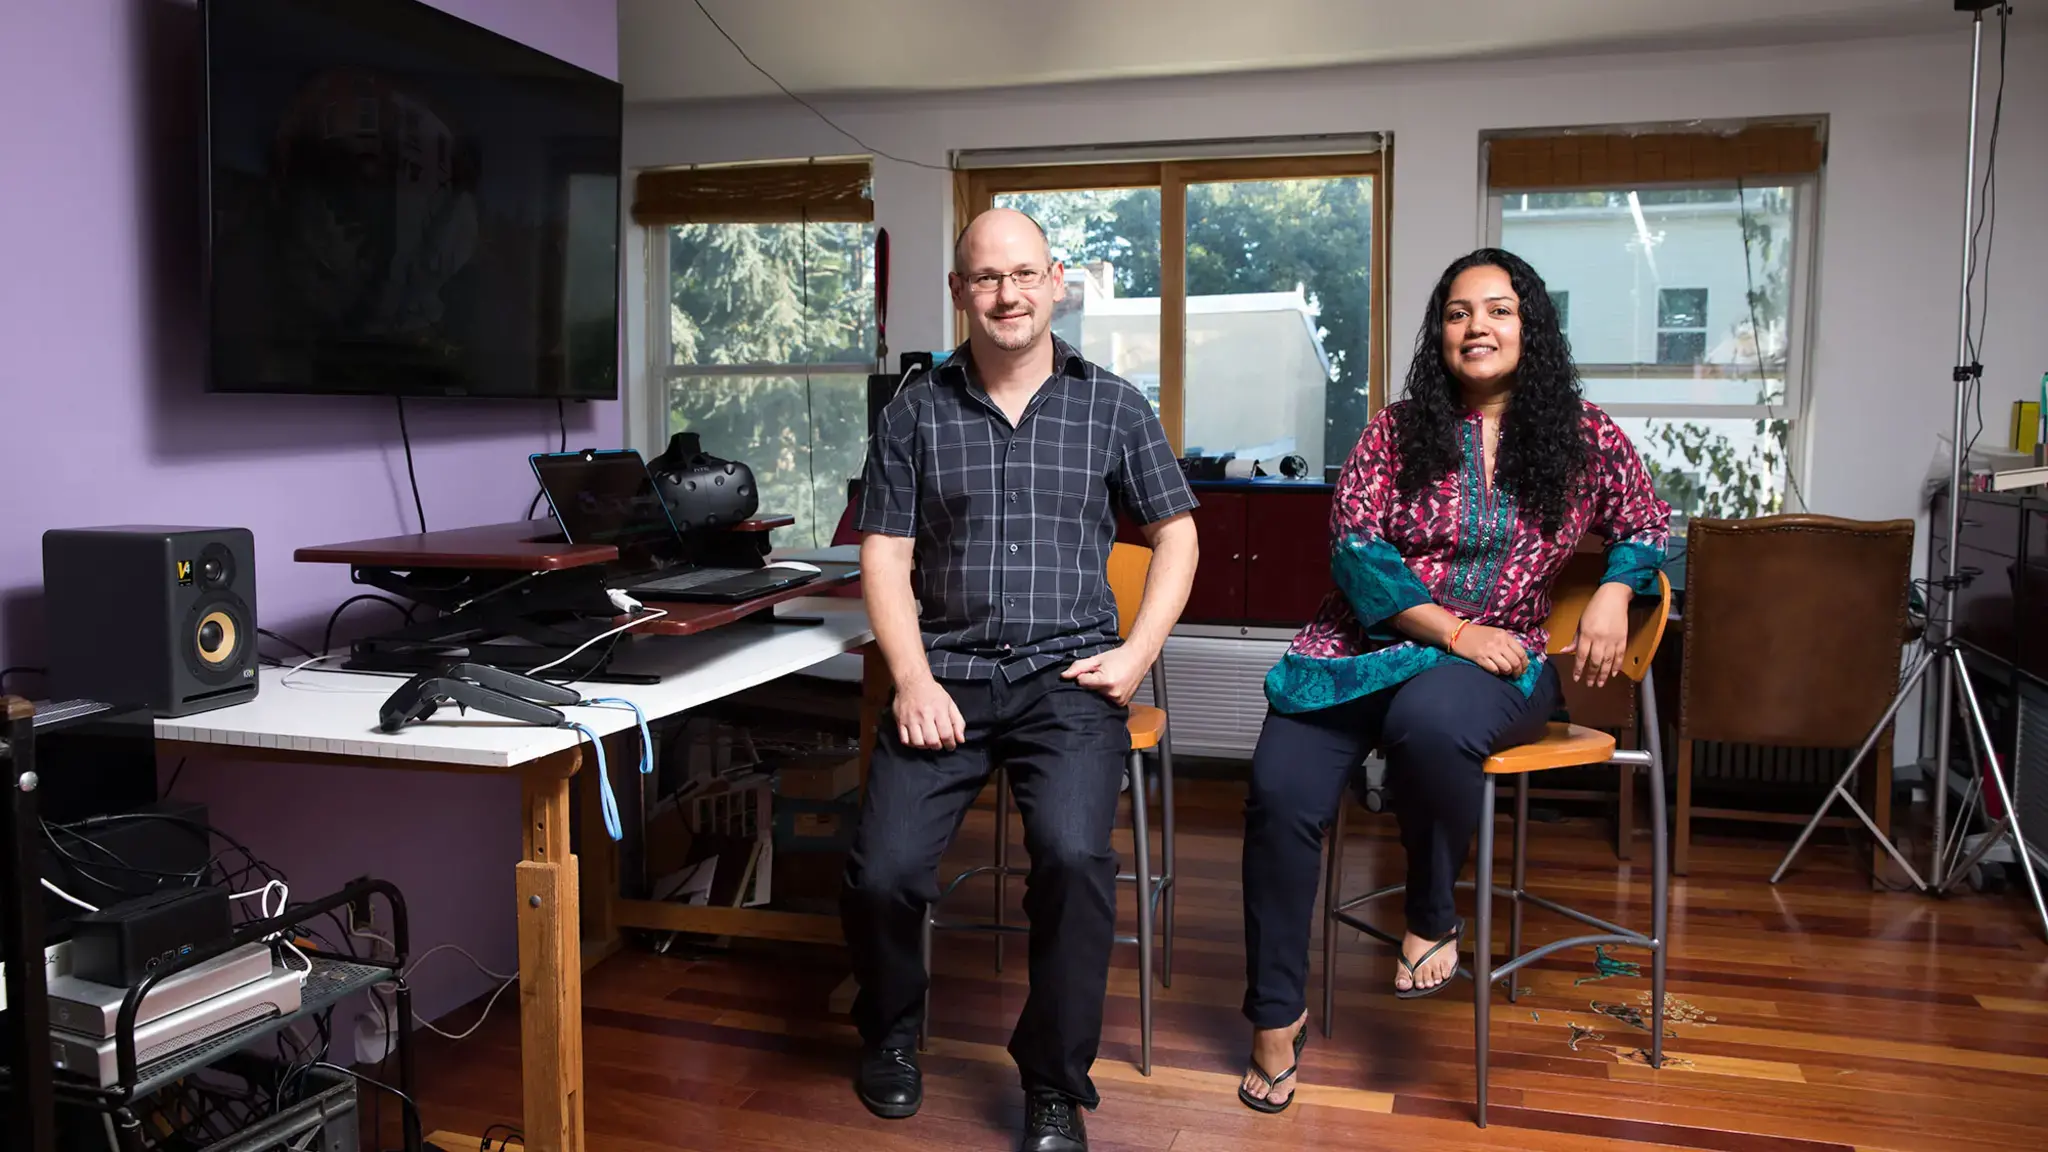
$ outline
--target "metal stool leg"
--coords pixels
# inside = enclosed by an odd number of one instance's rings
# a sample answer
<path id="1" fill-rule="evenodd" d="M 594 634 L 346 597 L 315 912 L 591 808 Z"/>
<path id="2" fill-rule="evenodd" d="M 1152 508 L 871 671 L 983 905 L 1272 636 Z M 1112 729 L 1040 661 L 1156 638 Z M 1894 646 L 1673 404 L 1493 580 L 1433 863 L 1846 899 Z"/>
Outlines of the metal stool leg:
<path id="1" fill-rule="evenodd" d="M 1524 914 L 1523 896 L 1526 878 L 1526 840 L 1528 820 L 1528 774 L 1524 773 L 1517 776 L 1512 857 L 1511 926 L 1507 957 L 1511 961 L 1520 955 Z M 1511 1003 L 1518 1002 L 1517 981 L 1510 979 L 1506 995 Z M 1490 811 L 1485 818 L 1491 819 Z"/>
<path id="2" fill-rule="evenodd" d="M 1163 732 L 1159 749 L 1162 803 L 1161 954 L 1160 984 L 1170 989 L 1173 951 L 1175 895 L 1175 818 L 1174 773 L 1169 741 Z"/>
<path id="3" fill-rule="evenodd" d="M 1162 987 L 1171 988 L 1176 896 L 1175 848 L 1176 824 L 1170 712 L 1168 705 L 1165 659 L 1163 655 L 1155 663 L 1152 673 L 1153 704 L 1170 715 L 1165 729 L 1161 732 L 1157 752 L 1161 782 L 1162 824 L 1161 961 L 1160 982 Z"/>
<path id="4" fill-rule="evenodd" d="M 995 813 L 995 857 L 993 922 L 1000 927 L 1005 924 L 1007 893 L 1009 842 L 1009 811 L 1010 793 L 1005 769 L 999 765 L 994 772 L 994 782 L 997 791 Z M 992 933 L 994 952 L 994 969 L 999 975 L 1003 970 L 1005 933 L 999 931 Z"/>
<path id="5" fill-rule="evenodd" d="M 1662 751 L 1653 680 L 1646 671 L 1640 685 L 1646 739 L 1651 761 L 1648 767 L 1650 800 L 1652 809 L 1653 892 L 1652 897 L 1652 996 L 1653 1000 L 1651 1062 L 1653 1068 L 1661 1068 L 1666 996 L 1666 973 L 1669 944 L 1668 904 L 1669 862 Z"/>
<path id="6" fill-rule="evenodd" d="M 1140 1074 L 1150 1076 L 1153 1029 L 1152 1015 L 1153 927 L 1148 808 L 1143 779 L 1143 754 L 1133 749 L 1129 756 L 1131 812 L 1135 853 L 1135 889 L 1137 893 L 1137 937 L 1140 973 L 1139 992 L 1141 1035 Z"/>
<path id="7" fill-rule="evenodd" d="M 1477 1124 L 1486 1127 L 1486 1113 L 1491 984 L 1492 980 L 1491 934 L 1492 928 L 1492 875 L 1494 851 L 1494 812 L 1496 800 L 1496 783 L 1493 774 L 1484 776 L 1482 805 L 1478 833 L 1478 870 L 1474 879 L 1475 931 L 1472 941 L 1473 950 L 1472 973 L 1474 986 L 1475 1020 Z"/>
<path id="8" fill-rule="evenodd" d="M 1340 901 L 1339 886 L 1342 875 L 1342 864 L 1348 797 L 1340 797 L 1337 814 L 1326 836 L 1326 868 L 1323 903 L 1323 1031 L 1326 1039 L 1331 1036 L 1333 1027 L 1338 922 L 1336 911 Z"/>

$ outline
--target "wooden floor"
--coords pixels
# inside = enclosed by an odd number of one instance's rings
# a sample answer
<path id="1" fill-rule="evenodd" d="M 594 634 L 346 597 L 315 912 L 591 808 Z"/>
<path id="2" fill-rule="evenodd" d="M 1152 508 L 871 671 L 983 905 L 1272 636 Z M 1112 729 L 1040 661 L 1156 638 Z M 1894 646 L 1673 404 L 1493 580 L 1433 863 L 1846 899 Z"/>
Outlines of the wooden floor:
<path id="1" fill-rule="evenodd" d="M 1312 1030 L 1296 1106 L 1274 1118 L 1247 1111 L 1233 1094 L 1247 1048 L 1238 870 L 1243 786 L 1212 781 L 1181 790 L 1179 922 L 1173 988 L 1157 993 L 1154 1074 L 1139 1075 L 1136 948 L 1118 946 L 1095 1078 L 1104 1103 L 1088 1120 L 1095 1149 L 1558 1149 L 1591 1150 L 1648 1145 L 1747 1152 L 2048 1148 L 2048 953 L 2019 896 L 1930 897 L 1870 891 L 1842 837 L 1810 846 L 1782 886 L 1765 883 L 1785 843 L 1701 839 L 1691 875 L 1673 886 L 1669 1066 L 1656 1072 L 1640 1063 L 1649 1034 L 1598 1009 L 1647 1005 L 1648 974 L 1596 980 L 1592 955 L 1567 952 L 1523 974 L 1520 1004 L 1494 1003 L 1490 1128 L 1471 1123 L 1473 1032 L 1468 980 L 1435 999 L 1403 1002 L 1390 996 L 1391 954 L 1347 929 L 1340 947 L 1335 1037 Z M 1002 1149 L 1014 1146 L 1023 1108 L 1005 1042 L 1026 990 L 1021 940 L 998 976 L 986 937 L 941 937 L 935 962 L 934 1027 L 922 1114 L 901 1123 L 870 1118 L 848 1087 L 856 1041 L 845 1014 L 845 956 L 839 949 L 765 946 L 694 960 L 630 950 L 593 970 L 586 987 L 586 1115 L 593 1150 Z M 427 1128 L 473 1133 L 520 1116 L 516 1019 L 509 996 L 482 1030 L 461 1044 L 425 1043 L 420 1088 Z M 1632 867 L 1614 860 L 1605 821 L 1589 817 L 1533 826 L 1530 887 L 1605 918 L 1648 925 L 1647 841 Z M 1384 881 L 1399 864 L 1391 816 L 1354 818 L 1346 890 Z M 991 814 L 975 810 L 948 862 L 957 867 L 988 860 Z M 1310 1004 L 1320 1003 L 1320 946 L 1313 951 Z M 385 1147 L 396 1145 L 395 1108 L 383 1108 Z M 1564 933 L 1537 914 L 1530 940 Z M 989 889 L 966 886 L 959 897 L 979 909 Z M 466 1028 L 472 1008 L 443 1023 Z"/>

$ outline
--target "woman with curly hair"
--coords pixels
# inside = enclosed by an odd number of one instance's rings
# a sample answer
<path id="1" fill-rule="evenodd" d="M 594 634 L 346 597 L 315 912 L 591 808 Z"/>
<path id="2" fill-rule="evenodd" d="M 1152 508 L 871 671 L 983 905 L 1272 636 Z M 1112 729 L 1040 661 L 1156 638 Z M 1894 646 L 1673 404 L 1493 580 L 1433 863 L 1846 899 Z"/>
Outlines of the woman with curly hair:
<path id="1" fill-rule="evenodd" d="M 1574 680 L 1601 685 L 1617 670 L 1625 647 L 1629 600 L 1653 590 L 1664 559 L 1670 513 L 1627 437 L 1603 412 L 1586 401 L 1547 287 L 1528 263 L 1506 251 L 1482 248 L 1446 268 L 1430 298 L 1402 399 L 1374 415 L 1340 475 L 1331 512 L 1334 590 L 1265 680 L 1269 710 L 1254 757 L 1242 861 L 1248 985 L 1242 1009 L 1255 1030 L 1251 1062 L 1238 1094 L 1249 1108 L 1276 1113 L 1288 1105 L 1306 1032 L 1307 957 L 1322 841 L 1346 786 L 1371 748 L 1380 748 L 1407 858 L 1406 931 L 1393 981 L 1397 997 L 1433 995 L 1456 974 L 1459 930 L 1452 892 L 1481 817 L 1482 763 L 1495 750 L 1537 738 L 1561 701 L 1558 671 L 1545 656 L 1552 583 L 1586 531 L 1606 537 L 1606 574 L 1569 646 Z"/>

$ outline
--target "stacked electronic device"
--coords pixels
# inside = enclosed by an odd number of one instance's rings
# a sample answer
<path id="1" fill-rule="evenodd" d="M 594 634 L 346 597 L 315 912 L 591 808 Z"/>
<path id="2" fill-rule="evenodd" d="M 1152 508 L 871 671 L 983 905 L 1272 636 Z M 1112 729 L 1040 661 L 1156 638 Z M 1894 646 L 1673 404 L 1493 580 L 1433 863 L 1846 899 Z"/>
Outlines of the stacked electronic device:
<path id="1" fill-rule="evenodd" d="M 107 1088 L 119 1082 L 116 1036 L 125 999 L 142 979 L 196 951 L 210 951 L 226 941 L 225 894 L 216 889 L 190 889 L 128 901 L 81 919 L 67 955 L 60 955 L 48 986 L 52 1060 L 58 1069 Z M 251 942 L 157 980 L 145 992 L 133 1016 L 135 1063 L 144 1068 L 249 1024 L 298 1011 L 305 970 L 279 961 L 269 944 Z"/>

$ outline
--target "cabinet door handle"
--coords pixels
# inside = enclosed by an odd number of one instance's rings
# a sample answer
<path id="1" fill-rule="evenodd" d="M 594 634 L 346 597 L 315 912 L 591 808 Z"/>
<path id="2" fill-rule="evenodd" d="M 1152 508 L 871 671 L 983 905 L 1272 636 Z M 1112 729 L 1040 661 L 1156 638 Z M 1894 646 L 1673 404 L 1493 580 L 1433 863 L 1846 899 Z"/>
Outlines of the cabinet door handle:
<path id="1" fill-rule="evenodd" d="M 1257 554 L 1253 554 L 1249 557 L 1251 561 L 1255 561 L 1259 558 Z"/>
<path id="2" fill-rule="evenodd" d="M 1236 561 L 1242 559 L 1242 553 L 1234 553 L 1231 557 L 1231 561 Z"/>

